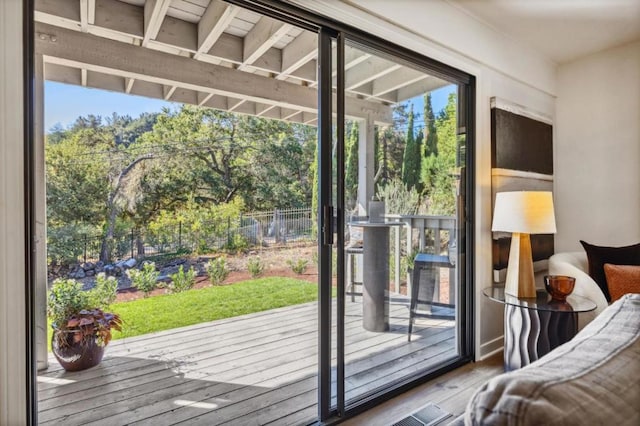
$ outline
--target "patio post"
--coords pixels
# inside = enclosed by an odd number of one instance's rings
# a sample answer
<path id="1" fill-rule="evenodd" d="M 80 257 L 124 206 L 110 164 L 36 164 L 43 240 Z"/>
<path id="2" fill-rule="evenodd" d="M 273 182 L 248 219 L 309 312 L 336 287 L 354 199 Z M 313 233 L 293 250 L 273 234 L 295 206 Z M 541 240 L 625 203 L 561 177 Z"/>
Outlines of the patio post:
<path id="1" fill-rule="evenodd" d="M 35 75 L 34 95 L 35 101 L 33 105 L 34 109 L 34 162 L 35 186 L 34 190 L 35 208 L 35 243 L 36 257 L 35 280 L 36 286 L 34 294 L 35 300 L 35 310 L 34 314 L 35 324 L 35 346 L 38 371 L 48 367 L 47 344 L 47 323 L 46 312 L 47 280 L 46 213 L 46 186 L 45 163 L 44 94 L 44 62 L 42 54 L 36 54 L 34 59 Z"/>
<path id="2" fill-rule="evenodd" d="M 375 122 L 369 113 L 365 119 L 358 120 L 359 132 L 358 183 L 357 197 L 358 211 L 358 216 L 366 216 L 368 211 L 368 202 L 374 194 L 374 184 L 375 166 L 374 162 L 375 154 Z"/>

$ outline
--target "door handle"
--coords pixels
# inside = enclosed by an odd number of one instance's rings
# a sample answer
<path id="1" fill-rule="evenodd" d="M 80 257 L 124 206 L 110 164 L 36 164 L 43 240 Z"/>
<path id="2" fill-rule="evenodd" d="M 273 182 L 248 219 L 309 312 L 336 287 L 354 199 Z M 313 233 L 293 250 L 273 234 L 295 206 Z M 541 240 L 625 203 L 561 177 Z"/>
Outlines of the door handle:
<path id="1" fill-rule="evenodd" d="M 323 242 L 324 245 L 333 245 L 333 206 L 329 205 L 325 205 L 323 208 L 323 222 L 322 226 Z"/>

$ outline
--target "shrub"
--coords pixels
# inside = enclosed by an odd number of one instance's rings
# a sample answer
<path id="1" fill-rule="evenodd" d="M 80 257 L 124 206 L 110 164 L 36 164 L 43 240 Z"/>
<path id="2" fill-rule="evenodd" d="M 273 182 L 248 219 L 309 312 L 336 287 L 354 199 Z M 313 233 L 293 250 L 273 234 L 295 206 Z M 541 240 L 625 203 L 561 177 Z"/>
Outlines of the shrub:
<path id="1" fill-rule="evenodd" d="M 72 342 L 87 344 L 89 338 L 95 336 L 99 345 L 104 346 L 111 340 L 111 328 L 121 330 L 122 322 L 117 314 L 102 312 L 116 299 L 117 281 L 112 277 L 107 278 L 102 274 L 98 274 L 96 285 L 91 291 L 84 291 L 82 284 L 72 279 L 59 279 L 55 280 L 49 292 L 47 306 L 47 313 L 55 329 L 62 332 L 55 335 L 57 344 L 62 347 Z"/>
<path id="2" fill-rule="evenodd" d="M 378 190 L 377 195 L 378 199 L 385 201 L 385 213 L 392 214 L 415 214 L 419 212 L 419 207 L 422 203 L 421 197 L 418 191 L 414 188 L 408 189 L 406 185 L 398 178 L 394 178 Z"/>
<path id="3" fill-rule="evenodd" d="M 107 277 L 104 273 L 98 273 L 96 277 L 96 283 L 93 289 L 88 292 L 90 306 L 99 309 L 106 309 L 115 301 L 117 294 L 117 290 L 118 284 L 116 278 L 111 276 Z"/>
<path id="4" fill-rule="evenodd" d="M 219 257 L 211 260 L 205 264 L 205 268 L 210 281 L 212 285 L 217 285 L 224 281 L 228 275 L 229 271 L 226 265 L 226 259 L 223 257 Z"/>
<path id="5" fill-rule="evenodd" d="M 174 293 L 182 292 L 190 289 L 194 286 L 195 282 L 195 272 L 192 266 L 186 273 L 182 265 L 181 265 L 177 273 L 170 275 L 172 282 L 168 287 L 171 292 Z"/>
<path id="6" fill-rule="evenodd" d="M 287 264 L 289 265 L 293 272 L 294 272 L 299 275 L 303 274 L 306 270 L 308 265 L 308 261 L 304 259 L 298 259 L 298 260 L 294 262 L 293 260 L 287 260 Z"/>
<path id="7" fill-rule="evenodd" d="M 231 253 L 239 253 L 247 251 L 249 247 L 249 243 L 247 239 L 242 235 L 236 233 L 228 239 L 227 243 L 223 247 L 224 250 Z"/>
<path id="8" fill-rule="evenodd" d="M 254 257 L 256 258 L 251 258 L 249 259 L 247 264 L 248 270 L 253 278 L 254 278 L 258 277 L 262 275 L 264 271 L 264 265 L 259 257 Z"/>
<path id="9" fill-rule="evenodd" d="M 47 233 L 47 254 L 49 263 L 60 265 L 69 265 L 75 263 L 82 255 L 86 243 L 87 250 L 91 251 L 95 249 L 96 237 L 86 237 L 97 233 L 96 229 L 88 225 L 76 224 L 66 224 L 62 226 L 48 226 Z"/>
<path id="10" fill-rule="evenodd" d="M 82 290 L 82 284 L 73 279 L 60 279 L 55 280 L 49 292 L 47 311 L 49 317 L 54 325 L 57 326 L 64 323 L 67 318 L 80 311 L 89 307 L 88 293 Z"/>
<path id="11" fill-rule="evenodd" d="M 143 265 L 141 270 L 133 269 L 128 270 L 127 273 L 132 282 L 132 286 L 144 292 L 144 296 L 147 297 L 151 291 L 153 291 L 157 286 L 157 279 L 159 275 L 158 271 L 156 269 L 155 263 L 151 262 L 145 262 Z"/>

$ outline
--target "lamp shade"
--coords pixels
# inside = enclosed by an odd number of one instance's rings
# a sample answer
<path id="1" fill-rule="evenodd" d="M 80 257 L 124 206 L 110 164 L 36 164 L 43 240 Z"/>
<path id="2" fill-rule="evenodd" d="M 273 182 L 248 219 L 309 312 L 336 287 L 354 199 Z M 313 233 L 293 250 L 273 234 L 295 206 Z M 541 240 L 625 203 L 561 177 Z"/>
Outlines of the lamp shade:
<path id="1" fill-rule="evenodd" d="M 556 227 L 553 202 L 552 193 L 547 191 L 517 191 L 515 192 L 501 192 L 496 194 L 494 213 L 492 227 L 492 231 L 498 231 L 515 233 L 540 234 L 548 234 L 556 232 Z"/>

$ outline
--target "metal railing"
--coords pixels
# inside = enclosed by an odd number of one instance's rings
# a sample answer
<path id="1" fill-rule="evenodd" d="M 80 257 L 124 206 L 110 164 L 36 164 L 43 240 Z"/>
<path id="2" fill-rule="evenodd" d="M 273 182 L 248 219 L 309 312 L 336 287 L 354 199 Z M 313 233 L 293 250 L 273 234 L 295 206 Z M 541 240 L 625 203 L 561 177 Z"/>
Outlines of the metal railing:
<path id="1" fill-rule="evenodd" d="M 388 220 L 400 222 L 404 223 L 405 239 L 405 248 L 407 255 L 411 254 L 414 250 L 414 237 L 417 237 L 418 249 L 419 252 L 428 253 L 439 255 L 443 254 L 449 257 L 451 263 L 455 265 L 457 254 L 457 249 L 455 245 L 457 224 L 456 218 L 452 216 L 406 215 L 384 215 Z M 395 250 L 395 283 L 400 283 L 401 263 L 401 235 L 402 231 L 399 227 L 395 229 L 394 242 Z M 411 275 L 407 273 L 406 278 L 408 295 L 411 289 Z M 454 274 L 454 269 L 450 269 L 451 273 Z"/>
<path id="2" fill-rule="evenodd" d="M 292 244 L 314 240 L 312 233 L 313 225 L 311 208 L 299 208 L 297 209 L 277 209 L 267 212 L 254 212 L 241 214 L 235 219 L 230 218 L 222 222 L 202 222 L 192 229 L 181 222 L 174 226 L 155 231 L 140 231 L 133 228 L 126 231 L 117 233 L 107 242 L 110 260 L 115 260 L 127 257 L 140 257 L 184 251 L 198 253 L 220 250 L 225 248 L 233 249 L 257 246 L 267 246 L 281 244 Z M 63 242 L 71 253 L 77 253 L 77 260 L 87 262 L 99 259 L 103 236 L 86 234 L 81 237 Z"/>

